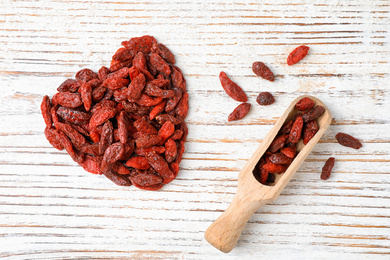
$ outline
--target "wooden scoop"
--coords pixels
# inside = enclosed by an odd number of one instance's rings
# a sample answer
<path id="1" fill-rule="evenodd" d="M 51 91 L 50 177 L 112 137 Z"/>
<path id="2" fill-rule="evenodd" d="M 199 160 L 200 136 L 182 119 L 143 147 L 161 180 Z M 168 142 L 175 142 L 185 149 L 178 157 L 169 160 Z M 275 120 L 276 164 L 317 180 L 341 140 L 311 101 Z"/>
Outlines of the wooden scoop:
<path id="1" fill-rule="evenodd" d="M 304 95 L 295 99 L 276 123 L 255 152 L 240 172 L 238 178 L 238 188 L 232 202 L 222 215 L 205 231 L 205 239 L 212 245 L 224 253 L 230 252 L 235 246 L 245 225 L 253 214 L 256 211 L 262 206 L 276 199 L 290 180 L 329 126 L 331 122 L 332 118 L 330 111 L 319 99 L 311 96 Z M 319 130 L 306 146 L 300 139 L 296 147 L 298 153 L 284 174 L 277 174 L 274 184 L 268 185 L 264 185 L 257 181 L 253 174 L 253 169 L 266 151 L 273 140 L 284 123 L 293 118 L 299 111 L 295 109 L 295 104 L 304 97 L 309 97 L 315 101 L 316 105 L 320 105 L 324 107 L 326 111 L 316 120 L 319 126 Z"/>

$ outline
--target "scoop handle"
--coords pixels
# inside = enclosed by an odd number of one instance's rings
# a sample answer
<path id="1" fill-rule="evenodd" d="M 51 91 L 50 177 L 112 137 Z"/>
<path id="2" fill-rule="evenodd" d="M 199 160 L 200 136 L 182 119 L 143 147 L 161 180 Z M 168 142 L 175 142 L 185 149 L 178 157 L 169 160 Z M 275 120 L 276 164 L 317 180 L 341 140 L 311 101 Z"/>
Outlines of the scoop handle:
<path id="1" fill-rule="evenodd" d="M 253 214 L 263 205 L 267 203 L 260 201 L 250 201 L 241 199 L 236 195 L 233 200 L 229 206 L 225 211 L 213 224 L 209 226 L 205 233 L 205 239 L 213 246 L 222 252 L 227 253 L 231 251 L 235 246 L 242 232 L 245 225 Z"/>

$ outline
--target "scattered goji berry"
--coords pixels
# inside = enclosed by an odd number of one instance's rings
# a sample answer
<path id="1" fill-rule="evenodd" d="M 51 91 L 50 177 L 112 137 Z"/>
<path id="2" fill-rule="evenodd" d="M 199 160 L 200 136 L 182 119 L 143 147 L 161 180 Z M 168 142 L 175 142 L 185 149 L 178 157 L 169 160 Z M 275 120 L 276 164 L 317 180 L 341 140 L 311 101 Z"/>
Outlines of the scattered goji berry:
<path id="1" fill-rule="evenodd" d="M 350 135 L 343 133 L 338 133 L 337 135 L 336 133 L 336 138 L 339 144 L 340 144 L 344 146 L 349 147 L 356 149 L 360 149 L 362 146 L 361 142 L 357 139 Z"/>
<path id="2" fill-rule="evenodd" d="M 262 62 L 256 61 L 258 62 L 254 62 L 252 66 L 252 70 L 256 75 L 261 77 L 272 82 L 274 81 L 274 75 L 272 71 Z"/>
<path id="3" fill-rule="evenodd" d="M 287 59 L 287 64 L 290 66 L 297 63 L 301 60 L 307 55 L 309 48 L 310 47 L 302 45 L 294 49 L 289 55 Z"/>

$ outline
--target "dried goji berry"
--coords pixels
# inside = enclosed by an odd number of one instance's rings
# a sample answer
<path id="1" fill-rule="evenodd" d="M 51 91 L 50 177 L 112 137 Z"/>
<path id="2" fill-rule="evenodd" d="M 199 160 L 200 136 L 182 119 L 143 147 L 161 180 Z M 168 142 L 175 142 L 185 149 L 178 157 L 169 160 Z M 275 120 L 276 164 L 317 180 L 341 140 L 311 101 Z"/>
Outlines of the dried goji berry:
<path id="1" fill-rule="evenodd" d="M 337 135 L 336 133 L 336 138 L 339 144 L 340 144 L 344 146 L 349 147 L 356 149 L 360 149 L 362 146 L 361 142 L 357 139 L 350 135 L 343 133 L 338 133 Z"/>
<path id="2" fill-rule="evenodd" d="M 273 104 L 275 101 L 274 97 L 273 96 L 270 92 L 262 92 L 257 96 L 256 100 L 259 105 L 263 105 L 264 106 Z"/>
<path id="3" fill-rule="evenodd" d="M 44 133 L 46 138 L 53 147 L 59 150 L 63 150 L 64 148 L 62 144 L 60 138 L 59 140 L 59 135 L 58 130 L 54 129 L 56 128 L 52 128 L 48 126 L 45 129 Z"/>
<path id="4" fill-rule="evenodd" d="M 146 170 L 150 168 L 149 162 L 148 161 L 145 157 L 141 156 L 136 156 L 131 158 L 126 162 L 126 166 L 142 170 Z"/>
<path id="5" fill-rule="evenodd" d="M 317 132 L 319 129 L 318 125 L 316 121 L 317 120 L 312 120 L 306 123 L 305 123 L 303 131 L 303 143 L 306 145 L 312 138 Z"/>
<path id="6" fill-rule="evenodd" d="M 92 116 L 90 119 L 89 126 L 91 128 L 93 128 L 104 123 L 111 118 L 115 116 L 116 112 L 117 111 L 113 108 L 103 108 L 99 110 L 94 114 Z"/>
<path id="7" fill-rule="evenodd" d="M 277 164 L 290 164 L 292 162 L 292 158 L 287 157 L 287 156 L 282 153 L 275 153 L 271 155 L 270 156 L 269 158 L 272 163 Z"/>
<path id="8" fill-rule="evenodd" d="M 335 159 L 334 157 L 330 157 L 326 162 L 322 169 L 321 178 L 322 180 L 326 180 L 330 178 L 332 168 L 334 167 Z"/>
<path id="9" fill-rule="evenodd" d="M 165 154 L 165 158 L 168 163 L 172 163 L 175 159 L 177 155 L 177 147 L 175 141 L 170 138 L 165 142 L 165 147 L 166 149 Z"/>
<path id="10" fill-rule="evenodd" d="M 77 81 L 78 80 L 79 80 L 87 82 L 93 79 L 98 78 L 98 75 L 96 73 L 89 69 L 85 68 L 77 72 L 75 77 Z"/>
<path id="11" fill-rule="evenodd" d="M 295 108 L 300 111 L 305 111 L 311 109 L 315 104 L 315 103 L 312 99 L 308 97 L 304 97 L 296 103 Z"/>
<path id="12" fill-rule="evenodd" d="M 46 95 L 45 97 L 44 95 L 41 105 L 41 112 L 45 122 L 46 126 L 50 127 L 53 123 L 51 115 L 51 105 L 50 98 Z"/>
<path id="13" fill-rule="evenodd" d="M 58 115 L 65 120 L 71 123 L 78 124 L 84 124 L 88 122 L 90 118 L 90 115 L 87 113 L 76 110 L 69 108 L 63 107 L 59 107 L 56 112 L 57 114 Z"/>
<path id="14" fill-rule="evenodd" d="M 271 162 L 269 162 L 263 165 L 263 169 L 270 173 L 281 173 L 285 171 L 286 170 L 286 166 L 281 164 L 275 164 Z"/>
<path id="15" fill-rule="evenodd" d="M 280 149 L 284 147 L 286 141 L 289 136 L 289 135 L 285 134 L 287 135 L 282 135 L 274 139 L 272 143 L 270 145 L 268 150 L 272 153 L 274 153 Z"/>
<path id="16" fill-rule="evenodd" d="M 220 72 L 219 77 L 221 84 L 226 93 L 232 98 L 237 101 L 241 102 L 245 102 L 247 101 L 247 97 L 245 93 L 242 89 L 241 87 L 240 87 L 227 76 L 225 72 L 221 71 L 223 72 Z"/>
<path id="17" fill-rule="evenodd" d="M 79 89 L 80 95 L 81 95 L 81 99 L 84 104 L 84 107 L 86 111 L 89 111 L 91 107 L 92 103 L 92 87 L 90 83 L 89 82 L 85 82 Z"/>
<path id="18" fill-rule="evenodd" d="M 156 53 L 152 53 L 150 56 L 150 61 L 151 65 L 157 69 L 158 71 L 167 75 L 170 75 L 171 73 L 171 71 L 170 67 L 167 63 L 160 55 Z"/>
<path id="19" fill-rule="evenodd" d="M 57 104 L 62 106 L 65 107 L 72 108 L 76 108 L 82 105 L 83 103 L 81 99 L 81 97 L 79 93 L 64 92 L 60 92 L 56 94 L 55 94 L 52 99 L 52 103 L 55 105 Z"/>
<path id="20" fill-rule="evenodd" d="M 294 158 L 296 154 L 296 150 L 295 146 L 290 146 L 292 147 L 285 147 L 280 150 L 281 153 L 290 158 Z"/>
<path id="21" fill-rule="evenodd" d="M 102 84 L 103 86 L 112 90 L 118 89 L 123 87 L 127 87 L 129 85 L 129 81 L 128 79 L 120 78 L 107 78 Z"/>
<path id="22" fill-rule="evenodd" d="M 234 109 L 232 113 L 228 116 L 228 121 L 232 121 L 239 120 L 245 117 L 249 111 L 251 106 L 251 104 L 249 103 L 242 103 Z"/>
<path id="23" fill-rule="evenodd" d="M 165 184 L 170 182 L 171 181 L 176 177 L 170 169 L 168 164 L 164 158 L 157 154 L 153 152 L 150 152 L 146 154 L 146 157 L 149 163 L 163 179 L 163 183 Z"/>
<path id="24" fill-rule="evenodd" d="M 256 75 L 261 77 L 272 82 L 274 81 L 274 75 L 272 71 L 262 62 L 256 61 L 258 62 L 254 62 L 252 66 L 252 70 Z"/>
<path id="25" fill-rule="evenodd" d="M 298 117 L 294 122 L 292 126 L 292 128 L 289 135 L 289 141 L 292 143 L 298 143 L 299 140 L 301 136 L 302 132 L 303 125 L 303 121 L 302 117 Z"/>
<path id="26" fill-rule="evenodd" d="M 307 112 L 306 112 L 302 114 L 302 118 L 305 123 L 307 122 L 315 119 L 322 115 L 324 113 L 325 109 L 323 106 L 317 105 L 319 106 L 316 106 Z"/>
<path id="27" fill-rule="evenodd" d="M 301 60 L 307 55 L 309 48 L 310 47 L 306 46 L 302 45 L 294 49 L 289 55 L 287 59 L 287 64 L 290 66 L 294 64 L 295 64 Z"/>
<path id="28" fill-rule="evenodd" d="M 174 64 L 175 62 L 175 58 L 171 51 L 164 45 L 161 43 L 159 43 L 155 45 L 151 48 L 152 53 L 153 52 L 155 52 L 159 54 L 163 59 L 169 63 Z"/>

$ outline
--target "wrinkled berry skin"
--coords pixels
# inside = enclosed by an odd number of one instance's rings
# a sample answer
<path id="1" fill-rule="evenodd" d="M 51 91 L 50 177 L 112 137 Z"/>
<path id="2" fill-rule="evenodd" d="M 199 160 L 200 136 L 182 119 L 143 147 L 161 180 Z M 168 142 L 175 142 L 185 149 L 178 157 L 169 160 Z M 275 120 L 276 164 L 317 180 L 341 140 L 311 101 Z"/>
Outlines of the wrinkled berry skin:
<path id="1" fill-rule="evenodd" d="M 294 49 L 289 55 L 287 59 L 287 63 L 289 66 L 293 65 L 297 63 L 304 58 L 307 54 L 309 50 L 309 47 L 307 46 L 303 46 L 303 45 Z"/>
<path id="2" fill-rule="evenodd" d="M 360 149 L 362 146 L 361 142 L 355 138 L 350 135 L 343 133 L 338 133 L 337 135 L 336 133 L 336 138 L 338 142 L 338 143 L 344 146 L 356 149 Z"/>
<path id="3" fill-rule="evenodd" d="M 273 104 L 275 102 L 275 98 L 273 96 L 270 92 L 262 92 L 257 96 L 256 101 L 259 105 L 265 106 Z"/>
<path id="4" fill-rule="evenodd" d="M 262 77 L 262 78 L 270 81 L 273 82 L 275 77 L 274 76 L 273 72 L 262 62 L 256 61 L 258 62 L 254 62 L 252 66 L 252 71 L 258 76 Z"/>
<path id="5" fill-rule="evenodd" d="M 334 167 L 335 159 L 334 157 L 330 157 L 326 162 L 322 169 L 321 178 L 322 180 L 326 180 L 329 179 L 330 175 L 331 175 L 331 171 L 333 168 Z"/>
<path id="6" fill-rule="evenodd" d="M 245 93 L 242 89 L 241 87 L 240 87 L 227 76 L 225 72 L 221 71 L 223 72 L 220 72 L 219 77 L 221 84 L 226 93 L 233 99 L 240 102 L 245 102 L 247 101 L 247 97 Z"/>
<path id="7" fill-rule="evenodd" d="M 228 121 L 232 121 L 239 120 L 245 117 L 249 111 L 251 106 L 251 104 L 249 103 L 243 103 L 241 104 L 235 108 L 233 112 L 229 115 L 228 120 Z"/>

